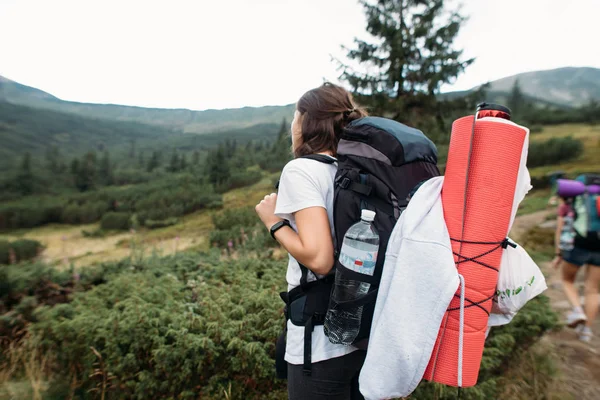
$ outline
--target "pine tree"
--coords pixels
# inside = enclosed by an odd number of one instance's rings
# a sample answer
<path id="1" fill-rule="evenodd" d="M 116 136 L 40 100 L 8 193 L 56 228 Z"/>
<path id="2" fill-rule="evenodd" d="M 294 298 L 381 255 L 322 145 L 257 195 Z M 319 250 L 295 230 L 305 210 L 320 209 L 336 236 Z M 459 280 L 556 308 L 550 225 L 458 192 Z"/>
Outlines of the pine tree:
<path id="1" fill-rule="evenodd" d="M 512 87 L 511 91 L 507 100 L 507 106 L 511 109 L 512 115 L 512 120 L 518 120 L 524 118 L 527 111 L 528 105 L 520 86 L 518 78 L 514 83 Z"/>
<path id="2" fill-rule="evenodd" d="M 132 138 L 129 153 L 129 157 L 130 159 L 134 159 L 135 158 L 136 148 L 136 140 Z"/>
<path id="3" fill-rule="evenodd" d="M 100 162 L 98 173 L 99 177 L 105 185 L 110 185 L 114 183 L 109 153 L 105 151 L 102 158 Z"/>
<path id="4" fill-rule="evenodd" d="M 34 178 L 31 165 L 31 156 L 29 152 L 24 154 L 22 162 L 18 173 L 16 179 L 16 185 L 22 195 L 28 195 L 33 193 L 34 189 Z"/>
<path id="5" fill-rule="evenodd" d="M 174 172 L 178 172 L 180 168 L 180 163 L 178 155 L 176 151 L 174 150 L 169 164 L 168 171 L 174 173 Z"/>
<path id="6" fill-rule="evenodd" d="M 70 165 L 70 173 L 74 176 L 78 173 L 79 169 L 79 161 L 76 157 L 75 159 L 73 159 Z"/>
<path id="7" fill-rule="evenodd" d="M 95 186 L 97 177 L 96 156 L 95 152 L 91 151 L 86 154 L 78 164 L 78 168 L 76 168 L 75 179 L 75 185 L 81 192 L 86 191 L 91 189 Z"/>
<path id="8" fill-rule="evenodd" d="M 60 159 L 60 154 L 59 150 L 57 146 L 50 146 L 52 147 L 47 147 L 45 156 L 48 170 L 54 173 L 59 173 L 61 164 Z"/>
<path id="9" fill-rule="evenodd" d="M 139 152 L 139 156 L 138 163 L 139 167 L 143 167 L 145 165 L 144 152 L 142 151 Z"/>
<path id="10" fill-rule="evenodd" d="M 193 153 L 192 160 L 192 164 L 194 165 L 198 165 L 200 161 L 200 155 L 199 151 L 195 150 Z"/>
<path id="11" fill-rule="evenodd" d="M 209 182 L 216 186 L 222 185 L 228 181 L 230 177 L 230 169 L 225 154 L 226 150 L 223 145 L 219 145 L 219 146 L 216 152 L 211 152 L 208 157 L 206 166 Z"/>
<path id="12" fill-rule="evenodd" d="M 158 152 L 154 151 L 152 154 L 147 166 L 147 170 L 148 172 L 152 172 L 152 171 L 160 166 L 160 162 Z"/>
<path id="13" fill-rule="evenodd" d="M 185 154 L 182 154 L 180 158 L 180 164 L 179 169 L 180 171 L 184 171 L 187 167 L 187 162 Z"/>
<path id="14" fill-rule="evenodd" d="M 389 116 L 400 121 L 409 123 L 420 115 L 432 115 L 440 119 L 436 96 L 442 84 L 452 82 L 474 59 L 462 60 L 462 51 L 454 48 L 453 43 L 465 19 L 456 11 L 447 10 L 444 0 L 383 0 L 369 1 L 361 0 L 367 19 L 367 30 L 375 39 L 374 43 L 355 38 L 356 48 L 347 49 L 347 58 L 361 64 L 358 71 L 340 62 L 341 76 L 371 109 L 374 114 Z"/>

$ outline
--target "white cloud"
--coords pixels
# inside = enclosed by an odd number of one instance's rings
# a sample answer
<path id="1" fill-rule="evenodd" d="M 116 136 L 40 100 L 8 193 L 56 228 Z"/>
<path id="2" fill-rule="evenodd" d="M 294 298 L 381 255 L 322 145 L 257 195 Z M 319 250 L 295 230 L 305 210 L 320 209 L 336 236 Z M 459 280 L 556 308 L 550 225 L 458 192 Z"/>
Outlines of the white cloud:
<path id="1" fill-rule="evenodd" d="M 107 0 L 101 1 L 67 0 L 0 0 L 0 74 L 22 83 L 42 89 L 64 99 L 87 102 L 130 104 L 143 106 L 202 109 L 292 103 L 305 91 L 321 83 L 323 79 L 335 80 L 338 74 L 329 54 L 341 55 L 340 44 L 352 44 L 353 37 L 364 35 L 364 18 L 361 7 L 353 0 L 222 0 L 173 1 Z M 477 61 L 452 88 L 465 89 L 486 81 L 522 71 L 570 65 L 600 66 L 600 55 L 595 42 L 600 35 L 595 19 L 600 13 L 600 2 L 593 0 L 556 1 L 552 0 L 476 0 L 470 0 L 463 9 L 471 16 L 458 41 L 467 56 L 477 56 Z"/>

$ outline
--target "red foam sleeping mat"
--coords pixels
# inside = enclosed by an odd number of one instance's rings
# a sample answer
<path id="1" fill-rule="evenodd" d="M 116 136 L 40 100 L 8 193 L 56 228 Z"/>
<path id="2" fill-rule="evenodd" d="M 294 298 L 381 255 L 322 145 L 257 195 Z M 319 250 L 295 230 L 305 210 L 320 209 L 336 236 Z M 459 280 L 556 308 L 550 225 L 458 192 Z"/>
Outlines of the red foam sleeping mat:
<path id="1" fill-rule="evenodd" d="M 453 386 L 473 387 L 477 381 L 485 340 L 485 333 L 498 278 L 498 270 L 502 254 L 500 243 L 507 237 L 521 156 L 527 132 L 524 128 L 498 118 L 486 118 L 477 120 L 473 134 L 473 115 L 454 121 L 442 194 L 444 216 L 451 239 L 459 274 L 463 275 L 465 282 L 465 294 L 462 378 L 462 386 L 458 380 L 460 287 L 448 308 L 441 325 L 431 359 L 424 375 L 425 379 Z"/>

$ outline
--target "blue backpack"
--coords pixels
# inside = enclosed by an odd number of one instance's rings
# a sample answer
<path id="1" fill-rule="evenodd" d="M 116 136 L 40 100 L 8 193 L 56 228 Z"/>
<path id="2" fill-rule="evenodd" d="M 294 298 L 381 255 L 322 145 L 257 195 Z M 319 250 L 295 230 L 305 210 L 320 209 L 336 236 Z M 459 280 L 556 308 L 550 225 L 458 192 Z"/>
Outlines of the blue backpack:
<path id="1" fill-rule="evenodd" d="M 588 240 L 598 241 L 600 247 L 600 195 L 596 193 L 585 192 L 575 198 L 573 206 L 576 214 L 576 218 L 574 222 L 575 231 L 582 237 Z M 584 174 L 577 177 L 576 180 L 582 182 L 587 186 L 596 185 L 600 185 L 600 175 Z"/>

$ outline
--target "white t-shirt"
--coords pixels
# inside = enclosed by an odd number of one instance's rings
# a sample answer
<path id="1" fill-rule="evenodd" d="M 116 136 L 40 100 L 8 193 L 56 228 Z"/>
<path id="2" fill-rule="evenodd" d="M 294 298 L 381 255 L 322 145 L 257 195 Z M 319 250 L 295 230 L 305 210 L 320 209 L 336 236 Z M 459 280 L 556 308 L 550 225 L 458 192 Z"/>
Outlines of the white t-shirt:
<path id="1" fill-rule="evenodd" d="M 280 181 L 275 212 L 277 216 L 288 220 L 293 229 L 298 231 L 293 213 L 311 207 L 322 207 L 326 209 L 333 237 L 333 215 L 334 179 L 337 169 L 335 164 L 327 164 L 314 160 L 298 158 L 289 162 L 283 170 Z M 357 350 L 355 347 L 335 344 L 331 343 L 324 333 L 323 325 L 315 326 L 312 336 L 312 363 L 342 356 Z M 287 336 L 285 360 L 292 364 L 303 364 L 304 355 L 304 327 L 297 326 L 288 321 L 287 326 Z M 288 285 L 288 291 L 300 285 L 301 271 L 298 263 L 290 254 L 286 277 Z M 316 280 L 315 274 L 309 272 L 308 281 Z"/>

